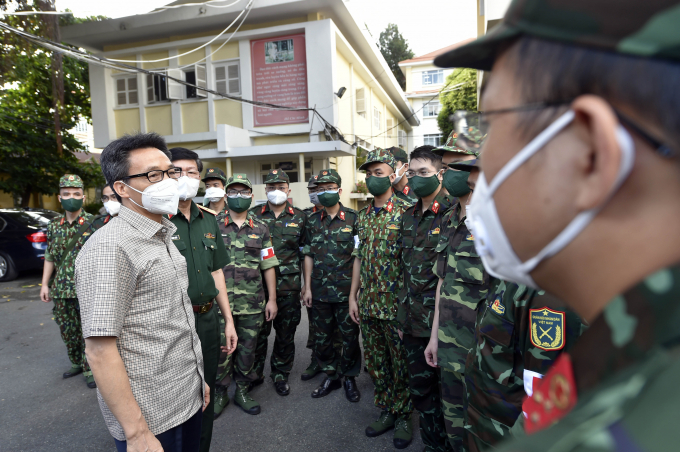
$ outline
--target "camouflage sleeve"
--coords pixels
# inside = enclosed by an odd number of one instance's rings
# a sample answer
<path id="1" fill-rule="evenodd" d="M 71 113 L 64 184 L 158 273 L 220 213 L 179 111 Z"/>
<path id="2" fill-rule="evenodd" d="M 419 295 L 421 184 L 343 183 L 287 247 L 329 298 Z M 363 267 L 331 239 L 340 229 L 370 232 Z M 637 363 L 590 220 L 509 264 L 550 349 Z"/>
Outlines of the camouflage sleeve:
<path id="1" fill-rule="evenodd" d="M 278 258 L 274 255 L 266 259 L 264 255 L 269 249 L 272 253 L 274 252 L 273 245 L 268 228 L 264 225 L 264 231 L 262 239 L 262 254 L 260 264 L 260 270 L 263 271 L 280 265 Z"/>
<path id="2" fill-rule="evenodd" d="M 53 249 L 54 244 L 53 243 L 53 222 L 49 222 L 47 230 L 47 248 L 44 257 L 45 261 L 54 262 Z"/>
<path id="3" fill-rule="evenodd" d="M 307 218 L 307 222 L 304 233 L 303 238 L 303 247 L 302 254 L 305 256 L 315 257 L 312 253 L 311 248 L 312 233 L 314 222 L 310 214 Z"/>
<path id="4" fill-rule="evenodd" d="M 304 268 L 304 248 L 306 241 L 306 235 L 308 220 L 309 220 L 307 215 L 303 215 L 301 224 L 301 238 L 299 244 L 299 248 L 298 255 L 300 263 L 300 269 Z"/>
<path id="5" fill-rule="evenodd" d="M 355 222 L 353 226 L 353 233 L 354 237 L 355 245 L 352 255 L 353 257 L 361 259 L 361 254 L 363 250 L 363 244 L 362 237 L 360 237 L 359 232 L 358 224 L 362 221 L 362 214 L 363 210 L 359 212 L 355 218 Z"/>
<path id="6" fill-rule="evenodd" d="M 230 264 L 231 260 L 230 256 L 225 247 L 224 240 L 219 240 L 215 240 L 216 246 L 215 253 L 213 253 L 213 262 L 212 269 L 221 269 Z M 217 238 L 221 237 L 221 232 L 218 225 L 217 221 L 213 215 L 206 215 L 212 219 L 212 224 L 214 232 L 215 237 Z"/>

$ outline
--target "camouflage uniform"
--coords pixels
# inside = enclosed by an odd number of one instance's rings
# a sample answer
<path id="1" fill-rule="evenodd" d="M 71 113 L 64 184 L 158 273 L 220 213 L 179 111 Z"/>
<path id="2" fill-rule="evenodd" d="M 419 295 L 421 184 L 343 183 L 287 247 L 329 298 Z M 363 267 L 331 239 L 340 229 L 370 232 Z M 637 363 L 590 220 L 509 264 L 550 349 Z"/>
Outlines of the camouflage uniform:
<path id="1" fill-rule="evenodd" d="M 435 276 L 443 280 L 440 291 L 437 365 L 441 367 L 442 400 L 447 432 L 449 440 L 455 451 L 463 450 L 465 393 L 464 386 L 464 371 L 467 354 L 474 344 L 474 333 L 477 307 L 487 296 L 490 284 L 490 277 L 486 272 L 474 246 L 474 238 L 464 223 L 464 218 L 458 219 L 461 206 L 458 202 L 445 216 L 439 242 L 436 248 L 438 256 L 434 269 Z"/>
<path id="2" fill-rule="evenodd" d="M 295 333 L 301 319 L 301 263 L 307 219 L 305 212 L 287 203 L 278 218 L 267 204 L 253 208 L 251 212 L 268 227 L 280 265 L 276 268 L 277 298 L 278 313 L 273 321 L 265 322 L 259 334 L 255 370 L 259 378 L 263 376 L 267 352 L 268 340 L 273 325 L 276 335 L 271 358 L 271 378 L 275 381 L 287 381 L 293 365 L 295 354 Z M 289 178 L 281 169 L 274 169 L 265 177 L 265 184 L 281 182 L 289 183 Z M 268 296 L 266 287 L 264 296 Z"/>
<path id="3" fill-rule="evenodd" d="M 240 228 L 231 220 L 229 211 L 217 215 L 217 221 L 231 262 L 223 268 L 231 310 L 238 339 L 237 351 L 228 356 L 226 352 L 221 352 L 216 386 L 228 387 L 231 381 L 231 374 L 235 373 L 236 384 L 243 389 L 259 378 L 255 371 L 256 351 L 258 335 L 264 321 L 265 297 L 261 272 L 279 265 L 276 255 L 265 259 L 261 258 L 261 252 L 273 247 L 267 226 L 257 218 L 252 212 L 248 212 L 246 219 Z M 224 330 L 224 321 L 221 316 L 220 329 Z"/>
<path id="4" fill-rule="evenodd" d="M 414 204 L 418 202 L 418 198 L 413 192 L 408 184 L 401 190 L 397 190 L 394 186 L 392 189 L 395 195 L 401 199 L 411 204 Z M 402 149 L 398 147 L 392 147 L 387 149 L 393 156 L 396 161 L 400 163 L 405 164 L 409 163 L 407 153 Z M 404 173 L 403 177 L 406 177 Z"/>
<path id="5" fill-rule="evenodd" d="M 393 195 L 376 213 L 373 202 L 359 212 L 358 226 L 359 246 L 354 254 L 361 259 L 361 285 L 358 302 L 366 365 L 375 386 L 374 402 L 376 406 L 399 417 L 409 417 L 413 409 L 408 388 L 408 371 L 406 361 L 406 352 L 397 332 L 401 327 L 397 321 L 398 296 L 403 288 L 402 245 L 401 224 L 404 213 L 412 205 Z M 383 150 L 377 150 L 368 155 L 365 165 L 383 161 L 394 168 L 395 162 L 391 154 Z"/>
<path id="6" fill-rule="evenodd" d="M 359 341 L 359 328 L 351 319 L 349 312 L 349 297 L 352 279 L 357 230 L 357 212 L 340 204 L 340 209 L 333 219 L 323 210 L 318 211 L 309 216 L 304 251 L 305 256 L 310 256 L 314 261 L 313 270 L 311 275 L 312 315 L 315 342 L 313 349 L 320 367 L 333 381 L 343 376 L 354 377 L 360 373 L 361 359 Z M 332 182 L 341 185 L 341 178 L 335 170 L 322 170 L 318 177 L 319 183 Z M 339 355 L 332 341 L 338 328 L 343 340 L 342 355 Z"/>
<path id="7" fill-rule="evenodd" d="M 406 211 L 402 218 L 404 281 L 403 291 L 399 297 L 400 301 L 397 318 L 402 326 L 404 347 L 406 351 L 409 376 L 409 388 L 414 408 L 420 413 L 420 430 L 426 451 L 446 451 L 451 450 L 448 442 L 441 405 L 439 372 L 427 364 L 424 353 L 430 338 L 435 307 L 435 294 L 438 281 L 432 270 L 432 263 L 437 257 L 435 250 L 439 240 L 444 214 L 451 204 L 451 198 L 441 191 L 435 198 L 431 206 L 423 214 L 421 201 Z"/>
<path id="8" fill-rule="evenodd" d="M 84 224 L 92 221 L 93 216 L 83 210 L 73 223 L 67 222 L 65 214 L 54 218 L 47 226 L 47 248 L 44 256 L 46 261 L 55 263 L 55 274 L 50 287 L 50 294 L 54 305 L 52 310 L 55 321 L 59 327 L 62 339 L 67 348 L 67 354 L 73 366 L 80 366 L 85 377 L 91 377 L 92 373 L 86 359 L 84 341 L 81 327 L 80 310 L 75 287 L 74 275 L 75 269 L 75 260 L 81 248 L 92 233 L 92 227 L 84 231 L 70 252 L 64 257 L 64 250 Z M 83 188 L 83 181 L 77 175 L 67 175 L 60 178 L 60 188 Z"/>
<path id="9" fill-rule="evenodd" d="M 467 358 L 465 372 L 465 385 L 467 397 L 467 408 L 465 414 L 466 446 L 473 452 L 486 450 L 511 436 L 511 429 L 522 413 L 522 402 L 527 394 L 531 394 L 534 377 L 541 379 L 562 352 L 568 352 L 585 329 L 580 318 L 559 300 L 548 294 L 494 278 L 485 303 L 478 309 L 475 333 L 475 346 Z"/>
<path id="10" fill-rule="evenodd" d="M 93 232 L 101 228 L 107 224 L 113 218 L 111 215 L 105 214 L 107 215 L 102 215 L 96 216 L 92 222 L 92 228 Z"/>

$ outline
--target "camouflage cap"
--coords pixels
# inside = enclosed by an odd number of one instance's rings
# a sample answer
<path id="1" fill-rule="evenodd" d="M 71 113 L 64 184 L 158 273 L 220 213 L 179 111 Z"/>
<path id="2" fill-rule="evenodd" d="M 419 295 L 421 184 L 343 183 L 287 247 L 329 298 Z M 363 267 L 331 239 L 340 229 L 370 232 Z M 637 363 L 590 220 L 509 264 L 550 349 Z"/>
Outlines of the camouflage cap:
<path id="1" fill-rule="evenodd" d="M 442 67 L 461 67 L 491 70 L 498 52 L 503 46 L 522 35 L 636 56 L 680 61 L 680 11 L 677 0 L 659 0 L 652 2 L 630 0 L 513 0 L 500 24 L 491 29 L 487 34 L 468 44 L 454 49 L 437 57 L 434 61 L 435 65 Z"/>
<path id="2" fill-rule="evenodd" d="M 471 172 L 473 167 L 474 168 L 480 169 L 480 157 L 474 159 L 468 160 L 449 163 L 448 166 L 456 170 Z"/>
<path id="3" fill-rule="evenodd" d="M 235 173 L 234 175 L 228 178 L 225 188 L 227 188 L 231 185 L 236 184 L 242 184 L 252 189 L 252 185 L 248 178 L 246 174 L 240 173 Z"/>
<path id="4" fill-rule="evenodd" d="M 445 152 L 451 152 L 469 155 L 479 155 L 479 153 L 472 150 L 462 148 L 456 145 L 459 135 L 456 131 L 452 131 L 447 140 L 445 144 L 439 147 L 432 150 L 433 153 L 439 155 L 443 156 Z"/>
<path id="5" fill-rule="evenodd" d="M 340 186 L 342 180 L 339 174 L 336 170 L 332 169 L 323 169 L 318 175 L 316 182 L 317 184 L 328 183 L 335 183 Z"/>
<path id="6" fill-rule="evenodd" d="M 317 185 L 318 175 L 314 175 L 309 179 L 307 188 L 315 188 Z"/>
<path id="7" fill-rule="evenodd" d="M 408 154 L 402 149 L 398 147 L 394 146 L 387 149 L 392 153 L 392 154 L 395 160 L 402 163 L 408 163 Z"/>
<path id="8" fill-rule="evenodd" d="M 205 173 L 205 175 L 202 180 L 204 182 L 208 179 L 219 179 L 226 183 L 227 179 L 225 174 L 220 168 L 214 167 L 212 168 L 208 168 Z"/>
<path id="9" fill-rule="evenodd" d="M 375 149 L 369 152 L 365 162 L 360 166 L 359 170 L 365 171 L 368 166 L 373 163 L 380 162 L 388 164 L 394 171 L 397 165 L 395 158 L 390 151 L 379 148 L 375 148 Z"/>
<path id="10" fill-rule="evenodd" d="M 265 176 L 264 182 L 265 184 L 274 183 L 290 183 L 290 179 L 288 175 L 284 171 L 280 169 L 272 169 L 266 177 Z"/>
<path id="11" fill-rule="evenodd" d="M 59 183 L 59 188 L 85 188 L 82 180 L 78 175 L 70 174 L 66 174 L 60 178 Z"/>

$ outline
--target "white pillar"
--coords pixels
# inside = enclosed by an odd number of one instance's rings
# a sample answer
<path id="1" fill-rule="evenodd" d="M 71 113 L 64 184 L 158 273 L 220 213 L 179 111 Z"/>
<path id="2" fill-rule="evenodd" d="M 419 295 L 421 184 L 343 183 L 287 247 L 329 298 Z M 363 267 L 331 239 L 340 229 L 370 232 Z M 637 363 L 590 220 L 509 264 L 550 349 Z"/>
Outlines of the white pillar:
<path id="1" fill-rule="evenodd" d="M 298 174 L 299 174 L 298 178 L 299 182 L 307 182 L 305 176 L 305 164 L 304 153 L 299 153 L 298 158 Z"/>
<path id="2" fill-rule="evenodd" d="M 226 174 L 227 178 L 231 177 L 232 175 L 232 165 L 231 158 L 227 157 L 226 160 Z"/>

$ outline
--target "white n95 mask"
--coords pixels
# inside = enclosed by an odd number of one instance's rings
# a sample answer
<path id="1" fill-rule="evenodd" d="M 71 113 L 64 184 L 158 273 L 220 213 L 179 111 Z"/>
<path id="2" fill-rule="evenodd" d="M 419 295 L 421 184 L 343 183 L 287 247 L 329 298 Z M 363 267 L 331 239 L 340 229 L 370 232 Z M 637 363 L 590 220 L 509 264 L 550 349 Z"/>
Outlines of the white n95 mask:
<path id="1" fill-rule="evenodd" d="M 120 211 L 121 205 L 119 202 L 115 201 L 108 201 L 104 203 L 103 204 L 108 214 L 112 216 L 118 215 L 119 211 Z"/>
<path id="2" fill-rule="evenodd" d="M 211 202 L 217 202 L 225 196 L 225 190 L 221 188 L 217 187 L 211 187 L 206 190 L 204 198 L 205 197 Z"/>
<path id="3" fill-rule="evenodd" d="M 169 178 L 165 178 L 160 182 L 149 186 L 142 192 L 126 184 L 125 185 L 137 192 L 142 194 L 142 207 L 129 197 L 134 204 L 145 209 L 151 213 L 158 214 L 176 215 L 179 201 L 178 182 Z"/>
<path id="4" fill-rule="evenodd" d="M 571 110 L 560 117 L 529 143 L 502 168 L 491 183 L 487 183 L 484 173 L 480 173 L 471 201 L 471 208 L 467 212 L 475 238 L 475 247 L 488 273 L 497 278 L 514 282 L 538 289 L 530 274 L 541 261 L 558 253 L 586 228 L 626 179 L 632 170 L 635 151 L 632 136 L 619 124 L 616 135 L 621 151 L 621 162 L 616 180 L 608 199 L 600 206 L 580 213 L 547 245 L 535 256 L 524 263 L 517 257 L 499 219 L 493 196 L 498 187 L 517 169 L 541 149 L 574 119 L 575 113 Z"/>
<path id="5" fill-rule="evenodd" d="M 187 176 L 181 176 L 178 180 L 178 188 L 179 198 L 184 201 L 192 198 L 196 196 L 200 182 L 200 180 L 198 179 L 191 178 Z"/>

